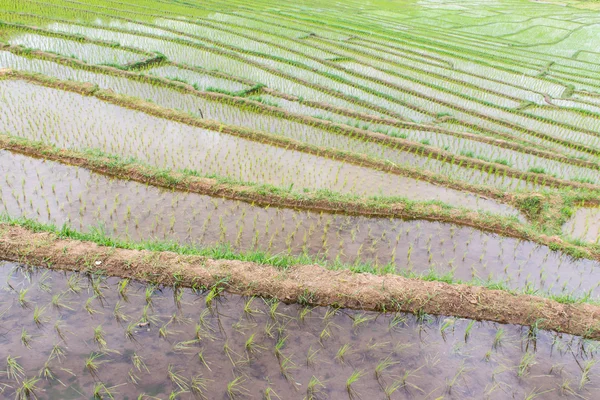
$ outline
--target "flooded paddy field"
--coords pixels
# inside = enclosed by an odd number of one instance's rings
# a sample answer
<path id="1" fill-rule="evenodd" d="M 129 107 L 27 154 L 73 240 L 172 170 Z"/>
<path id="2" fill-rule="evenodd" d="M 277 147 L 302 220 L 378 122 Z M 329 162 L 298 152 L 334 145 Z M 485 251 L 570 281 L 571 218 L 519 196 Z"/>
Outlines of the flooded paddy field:
<path id="1" fill-rule="evenodd" d="M 447 275 L 456 279 L 501 282 L 518 291 L 530 287 L 551 293 L 590 293 L 595 297 L 598 292 L 598 281 L 593 279 L 600 271 L 598 263 L 590 260 L 575 260 L 543 246 L 455 225 L 443 223 L 329 214 L 272 207 L 259 207 L 247 203 L 161 189 L 135 182 L 108 178 L 85 169 L 37 159 L 3 151 L 0 160 L 0 177 L 3 212 L 14 217 L 24 217 L 59 226 L 66 224 L 77 230 L 99 229 L 111 236 L 137 241 L 162 240 L 203 247 L 224 244 L 240 251 L 265 251 L 275 254 L 309 255 L 327 260 L 331 263 L 370 264 L 377 270 L 403 273 Z"/>
<path id="2" fill-rule="evenodd" d="M 384 314 L 343 309 L 289 305 L 268 299 L 239 297 L 213 288 L 186 289 L 156 286 L 97 275 L 57 272 L 4 261 L 0 266 L 2 329 L 0 343 L 7 373 L 0 376 L 0 387 L 6 397 L 25 388 L 40 398 L 81 399 L 96 396 L 122 398 L 239 398 L 272 396 L 291 399 L 314 398 L 421 398 L 425 396 L 466 399 L 541 396 L 546 399 L 593 398 L 598 392 L 597 342 L 551 333 L 534 328 L 475 321 L 450 317 L 393 313 Z"/>
<path id="3" fill-rule="evenodd" d="M 600 214 L 595 206 L 600 195 L 600 66 L 598 9 L 591 1 L 465 0 L 303 2 L 275 1 L 53 0 L 0 0 L 0 216 L 2 257 L 22 263 L 0 261 L 0 398 L 23 400 L 44 399 L 529 399 L 600 399 L 597 351 L 600 334 Z M 293 304 L 239 293 L 277 297 Z M 96 250 L 113 258 L 93 259 Z"/>
<path id="4" fill-rule="evenodd" d="M 446 203 L 490 210 L 508 214 L 517 214 L 513 208 L 478 196 L 439 186 L 426 182 L 297 151 L 265 144 L 160 118 L 105 102 L 96 98 L 36 85 L 21 81 L 1 81 L 0 94 L 5 100 L 0 106 L 0 114 L 13 116 L 0 121 L 0 129 L 13 135 L 68 148 L 85 149 L 96 149 L 125 158 L 131 157 L 158 168 L 195 170 L 204 175 L 216 174 L 247 182 L 267 183 L 289 188 L 323 189 L 360 195 L 404 196 L 408 198 L 423 200 L 444 199 Z M 69 120 L 58 117 L 68 110 L 75 116 Z M 82 115 L 82 107 L 87 111 Z"/>

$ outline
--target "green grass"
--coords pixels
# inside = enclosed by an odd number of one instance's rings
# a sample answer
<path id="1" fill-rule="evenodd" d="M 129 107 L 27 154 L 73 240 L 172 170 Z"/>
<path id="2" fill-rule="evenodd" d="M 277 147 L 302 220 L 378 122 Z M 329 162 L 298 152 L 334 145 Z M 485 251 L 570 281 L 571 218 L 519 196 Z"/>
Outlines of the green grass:
<path id="1" fill-rule="evenodd" d="M 303 254 L 298 256 L 283 254 L 273 254 L 263 251 L 254 251 L 238 252 L 229 245 L 225 244 L 202 247 L 179 244 L 171 241 L 145 241 L 137 242 L 114 238 L 110 236 L 100 227 L 90 228 L 88 232 L 83 232 L 75 230 L 66 225 L 60 227 L 50 224 L 41 223 L 35 220 L 24 218 L 13 218 L 6 214 L 0 214 L 0 222 L 13 226 L 19 226 L 35 232 L 50 232 L 62 239 L 68 239 L 91 242 L 102 246 L 132 250 L 146 250 L 156 252 L 167 251 L 182 255 L 200 256 L 218 260 L 226 260 L 247 261 L 262 265 L 268 265 L 283 270 L 295 265 L 319 265 L 330 270 L 347 270 L 357 273 L 368 273 L 378 275 L 395 274 L 412 279 L 484 287 L 489 289 L 500 290 L 515 294 L 528 294 L 551 299 L 562 304 L 600 304 L 599 300 L 592 299 L 590 292 L 579 295 L 573 293 L 551 294 L 528 287 L 522 290 L 510 289 L 506 283 L 487 280 L 474 279 L 469 281 L 457 279 L 450 273 L 440 274 L 432 270 L 422 274 L 417 274 L 410 271 L 396 271 L 396 267 L 392 264 L 380 265 L 374 265 L 370 263 L 362 263 L 346 264 L 339 261 L 330 262 L 322 258 Z M 217 284 L 214 289 L 220 289 Z M 217 292 L 214 297 L 219 297 Z"/>

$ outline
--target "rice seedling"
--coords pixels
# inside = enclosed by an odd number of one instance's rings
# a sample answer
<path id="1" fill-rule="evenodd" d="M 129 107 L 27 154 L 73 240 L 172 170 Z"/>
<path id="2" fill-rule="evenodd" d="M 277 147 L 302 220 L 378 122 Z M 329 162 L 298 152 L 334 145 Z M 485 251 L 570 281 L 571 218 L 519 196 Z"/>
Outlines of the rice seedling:
<path id="1" fill-rule="evenodd" d="M 212 371 L 209 365 L 209 363 L 206 359 L 203 353 L 203 351 L 199 351 L 201 352 L 198 352 L 198 358 L 202 365 L 208 369 L 210 371 Z"/>
<path id="2" fill-rule="evenodd" d="M 266 350 L 266 347 L 263 346 L 256 343 L 255 337 L 256 333 L 252 333 L 248 338 L 245 343 L 245 347 L 246 351 L 249 355 L 261 352 L 262 350 Z"/>
<path id="3" fill-rule="evenodd" d="M 49 321 L 49 317 L 45 316 L 46 310 L 46 306 L 40 307 L 36 305 L 33 314 L 33 320 L 35 324 L 39 327 L 40 327 L 45 324 Z"/>
<path id="4" fill-rule="evenodd" d="M 65 328 L 65 327 L 63 323 L 60 319 L 56 321 L 54 325 L 54 329 L 56 333 L 60 338 L 63 342 L 66 342 L 66 333 L 68 332 Z"/>
<path id="5" fill-rule="evenodd" d="M 37 394 L 40 390 L 37 385 L 40 380 L 38 377 L 30 377 L 32 378 L 23 379 L 19 387 L 17 387 L 15 394 L 15 399 L 19 400 L 23 400 L 38 399 Z"/>
<path id="6" fill-rule="evenodd" d="M 98 377 L 99 367 L 107 361 L 105 360 L 99 360 L 103 355 L 99 353 L 92 352 L 86 359 L 84 364 L 85 368 L 92 377 L 96 378 Z"/>
<path id="7" fill-rule="evenodd" d="M 79 294 L 82 290 L 81 285 L 81 280 L 79 275 L 77 274 L 70 274 L 67 281 L 67 286 L 70 291 L 75 294 Z"/>
<path id="8" fill-rule="evenodd" d="M 130 280 L 128 279 L 124 279 L 120 281 L 119 280 L 118 289 L 118 293 L 121 298 L 126 302 L 128 301 L 128 289 Z"/>
<path id="9" fill-rule="evenodd" d="M 51 280 L 49 271 L 44 271 L 40 276 L 38 279 L 37 285 L 39 289 L 45 292 L 50 293 L 52 288 L 50 282 Z"/>
<path id="10" fill-rule="evenodd" d="M 114 400 L 116 395 L 119 393 L 114 390 L 123 385 L 117 385 L 110 387 L 106 386 L 103 382 L 96 382 L 94 386 L 93 393 L 93 398 L 100 400 L 105 399 L 109 399 Z"/>
<path id="11" fill-rule="evenodd" d="M 387 357 L 379 361 L 377 365 L 375 367 L 375 376 L 378 381 L 380 381 L 383 377 L 383 373 L 389 368 L 395 365 L 399 364 L 399 362 L 393 361 L 391 357 L 387 355 Z"/>
<path id="12" fill-rule="evenodd" d="M 33 343 L 33 338 L 27 331 L 24 327 L 23 327 L 21 331 L 20 341 L 23 346 L 29 349 L 31 349 L 32 341 Z"/>
<path id="13" fill-rule="evenodd" d="M 267 387 L 265 390 L 264 395 L 264 400 L 274 400 L 275 398 L 281 400 L 281 398 L 271 387 Z"/>
<path id="14" fill-rule="evenodd" d="M 64 360 L 66 356 L 66 349 L 62 346 L 59 344 L 54 344 L 50 353 L 49 360 L 56 359 L 60 362 L 64 361 Z"/>
<path id="15" fill-rule="evenodd" d="M 6 374 L 7 378 L 19 382 L 25 375 L 25 371 L 23 367 L 17 361 L 18 357 L 13 357 L 8 355 L 6 359 Z"/>
<path id="16" fill-rule="evenodd" d="M 170 364 L 167 370 L 167 376 L 170 381 L 179 388 L 179 390 L 184 392 L 188 390 L 189 386 L 187 379 L 182 375 L 182 371 L 176 370 L 174 366 Z"/>
<path id="17" fill-rule="evenodd" d="M 226 392 L 229 399 L 233 400 L 242 396 L 249 394 L 249 390 L 243 386 L 246 381 L 245 377 L 236 376 L 232 381 L 228 382 Z"/>
<path id="18" fill-rule="evenodd" d="M 352 374 L 350 376 L 346 381 L 346 390 L 348 395 L 350 399 L 358 398 L 361 396 L 359 394 L 356 390 L 352 385 L 356 384 L 364 375 L 364 372 L 360 370 L 354 370 Z"/>
<path id="19" fill-rule="evenodd" d="M 92 303 L 96 298 L 97 297 L 93 296 L 87 299 L 85 303 L 84 308 L 88 313 L 89 315 L 102 314 L 102 312 L 95 309 Z"/>
<path id="20" fill-rule="evenodd" d="M 29 288 L 22 288 L 24 289 L 20 289 L 18 293 L 18 301 L 22 308 L 23 307 L 28 307 L 29 303 L 29 302 L 27 299 L 27 294 L 29 290 Z"/>
<path id="21" fill-rule="evenodd" d="M 579 382 L 579 390 L 580 390 L 584 389 L 587 384 L 589 383 L 590 379 L 590 374 L 592 367 L 596 365 L 597 361 L 598 360 L 590 359 L 584 363 L 582 370 L 582 373 Z"/>
<path id="22" fill-rule="evenodd" d="M 526 351 L 523 356 L 518 366 L 517 371 L 517 375 L 520 379 L 521 378 L 525 376 L 529 373 L 530 368 L 535 364 L 536 364 L 535 358 L 535 354 L 530 352 Z"/>
<path id="23" fill-rule="evenodd" d="M 68 310 L 73 311 L 73 307 L 72 309 L 67 301 L 64 299 L 68 296 L 68 292 L 60 292 L 60 293 L 53 295 L 51 301 L 52 306 L 57 309 L 64 309 Z"/>
<path id="24" fill-rule="evenodd" d="M 493 349 L 498 349 L 502 344 L 504 339 L 505 333 L 504 329 L 503 328 L 499 328 L 496 333 L 493 341 L 492 348 Z"/>
<path id="25" fill-rule="evenodd" d="M 323 393 L 326 388 L 323 382 L 321 382 L 318 378 L 313 375 L 309 381 L 307 385 L 306 398 L 308 400 L 317 400 Z"/>
<path id="26" fill-rule="evenodd" d="M 105 332 L 102 326 L 103 325 L 98 325 L 94 330 L 93 340 L 98 346 L 100 350 L 105 350 L 107 347 L 107 343 L 105 337 Z"/>
<path id="27" fill-rule="evenodd" d="M 201 375 L 195 375 L 190 380 L 190 392 L 196 397 L 204 399 L 209 399 L 206 395 L 208 380 Z"/>
<path id="28" fill-rule="evenodd" d="M 350 356 L 352 347 L 350 344 L 343 344 L 338 350 L 335 357 L 335 360 L 339 363 L 343 365 L 346 363 L 346 359 L 349 354 Z"/>

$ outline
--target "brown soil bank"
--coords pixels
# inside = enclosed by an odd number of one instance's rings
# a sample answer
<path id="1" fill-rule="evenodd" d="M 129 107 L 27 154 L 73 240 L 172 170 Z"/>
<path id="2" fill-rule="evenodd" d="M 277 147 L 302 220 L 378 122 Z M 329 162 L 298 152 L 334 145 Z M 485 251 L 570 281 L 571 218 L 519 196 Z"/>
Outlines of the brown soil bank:
<path id="1" fill-rule="evenodd" d="M 182 285 L 212 287 L 220 284 L 225 290 L 244 295 L 276 298 L 286 302 L 297 302 L 306 304 L 383 311 L 397 311 L 445 315 L 523 325 L 536 325 L 540 328 L 596 339 L 600 338 L 600 306 L 585 304 L 561 304 L 551 300 L 529 295 L 514 295 L 504 291 L 464 285 L 454 285 L 405 278 L 393 275 L 380 276 L 342 271 L 331 271 L 315 265 L 299 265 L 283 270 L 255 263 L 226 260 L 214 260 L 196 256 L 184 256 L 169 252 L 156 252 L 120 249 L 100 246 L 95 243 L 61 239 L 50 233 L 35 233 L 24 228 L 0 224 L 0 258 L 57 269 L 104 273 L 113 276 L 130 278 L 168 285 L 178 282 Z"/>

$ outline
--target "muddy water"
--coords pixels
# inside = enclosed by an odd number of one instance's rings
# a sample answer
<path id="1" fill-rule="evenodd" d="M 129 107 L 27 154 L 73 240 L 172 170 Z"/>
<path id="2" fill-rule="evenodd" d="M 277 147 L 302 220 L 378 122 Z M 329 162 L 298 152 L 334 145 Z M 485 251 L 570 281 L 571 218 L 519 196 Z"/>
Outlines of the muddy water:
<path id="1" fill-rule="evenodd" d="M 323 189 L 360 195 L 404 196 L 416 200 L 442 200 L 449 204 L 508 214 L 517 214 L 513 208 L 469 194 L 433 185 L 425 182 L 287 149 L 267 145 L 150 116 L 144 113 L 116 106 L 91 97 L 39 86 L 21 81 L 2 81 L 0 85 L 0 131 L 68 148 L 94 148 L 126 158 L 132 157 L 160 168 L 197 170 L 202 174 L 214 174 L 248 182 L 266 183 L 298 190 L 306 188 Z"/>
<path id="2" fill-rule="evenodd" d="M 576 238 L 582 239 L 589 242 L 596 243 L 600 243 L 600 208 L 579 208 L 572 217 L 563 227 L 563 231 L 569 235 Z"/>
<path id="3" fill-rule="evenodd" d="M 0 341 L 3 362 L 9 356 L 17 359 L 26 378 L 37 376 L 46 364 L 54 378 L 38 380 L 36 393 L 40 398 L 57 399 L 91 398 L 96 385 L 103 384 L 115 398 L 133 399 L 142 394 L 165 400 L 173 392 L 181 392 L 177 398 L 227 398 L 227 386 L 238 377 L 240 398 L 262 398 L 268 389 L 283 399 L 304 399 L 312 376 L 320 382 L 316 398 L 325 399 L 366 398 L 386 398 L 384 390 L 396 387 L 392 399 L 436 398 L 463 399 L 521 399 L 536 393 L 545 399 L 596 398 L 600 395 L 597 360 L 598 343 L 523 327 L 442 317 L 389 314 L 319 308 L 311 309 L 224 294 L 209 302 L 207 293 L 152 287 L 130 281 L 121 292 L 118 279 L 48 271 L 4 262 L 0 268 L 0 310 L 3 314 Z M 12 398 L 19 383 L 5 375 L 0 375 L 6 398 Z M 86 359 L 97 353 L 97 370 L 93 376 L 85 366 Z M 192 378 L 203 384 L 202 394 L 195 397 L 189 391 Z M 350 388 L 350 396 L 345 382 L 357 370 L 362 375 Z M 24 330 L 31 338 L 28 348 L 20 341 Z M 376 365 L 386 361 L 389 365 L 376 377 Z M 37 325 L 32 317 L 36 308 L 43 311 Z M 349 349 L 341 358 L 338 351 L 345 346 Z M 136 369 L 135 358 L 144 362 Z M 24 293 L 23 304 L 19 301 L 19 292 Z M 169 370 L 178 376 L 170 380 Z M 57 323 L 62 336 L 54 329 Z"/>
<path id="4" fill-rule="evenodd" d="M 399 272 L 450 274 L 461 280 L 481 279 L 505 282 L 509 287 L 519 289 L 529 286 L 556 293 L 571 292 L 579 296 L 590 289 L 594 295 L 599 292 L 600 264 L 587 260 L 574 261 L 542 246 L 446 224 L 431 222 L 323 214 L 271 207 L 263 208 L 240 202 L 164 190 L 138 183 L 112 179 L 78 168 L 4 152 L 0 152 L 0 176 L 1 212 L 61 225 L 68 223 L 75 229 L 87 231 L 92 227 L 102 226 L 106 234 L 134 240 L 149 240 L 156 239 L 203 246 L 227 243 L 237 250 L 263 250 L 271 253 L 304 254 L 347 263 L 366 262 L 380 266 L 390 263 Z"/>

